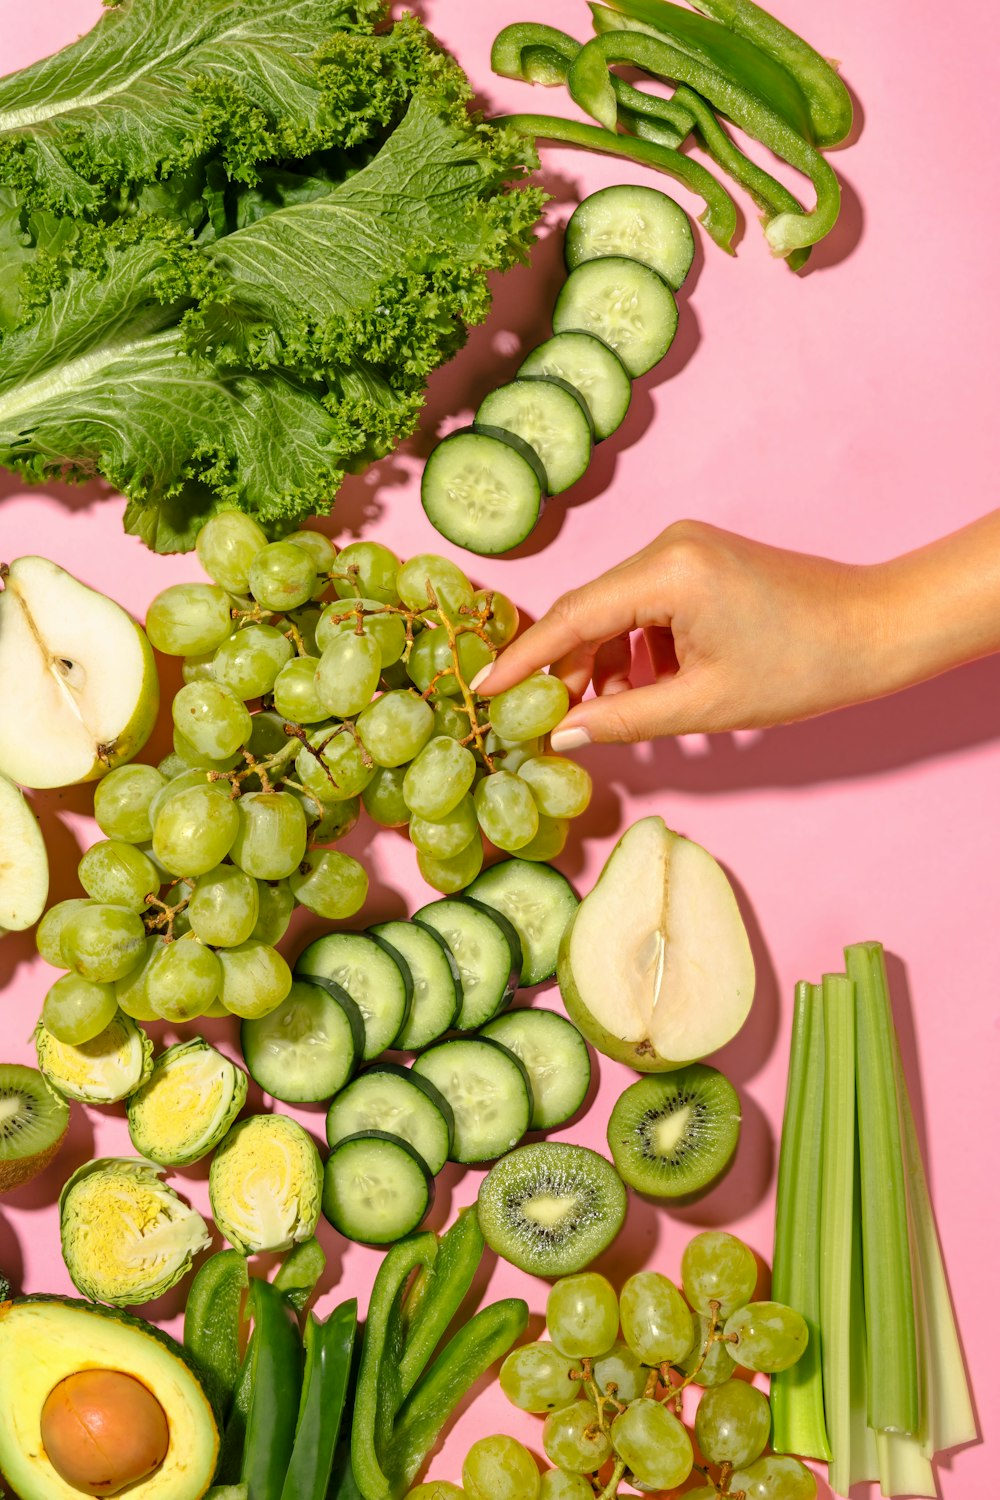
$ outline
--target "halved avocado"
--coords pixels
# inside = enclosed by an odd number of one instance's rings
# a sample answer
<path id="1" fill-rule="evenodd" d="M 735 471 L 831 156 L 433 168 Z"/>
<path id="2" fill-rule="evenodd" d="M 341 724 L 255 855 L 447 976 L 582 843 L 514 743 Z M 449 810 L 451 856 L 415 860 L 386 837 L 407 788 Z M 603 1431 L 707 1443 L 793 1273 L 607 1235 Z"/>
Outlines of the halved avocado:
<path id="1" fill-rule="evenodd" d="M 0 1360 L 6 1397 L 0 1404 L 0 1473 L 21 1500 L 80 1500 L 81 1491 L 67 1483 L 56 1471 L 46 1455 L 41 1433 L 41 1414 L 48 1395 L 59 1382 L 82 1370 L 108 1369 L 130 1375 L 154 1395 L 166 1416 L 169 1438 L 166 1456 L 155 1472 L 127 1489 L 129 1500 L 201 1500 L 211 1485 L 218 1458 L 219 1434 L 209 1401 L 182 1349 L 173 1339 L 141 1320 L 111 1308 L 72 1299 L 34 1296 L 0 1303 Z"/>

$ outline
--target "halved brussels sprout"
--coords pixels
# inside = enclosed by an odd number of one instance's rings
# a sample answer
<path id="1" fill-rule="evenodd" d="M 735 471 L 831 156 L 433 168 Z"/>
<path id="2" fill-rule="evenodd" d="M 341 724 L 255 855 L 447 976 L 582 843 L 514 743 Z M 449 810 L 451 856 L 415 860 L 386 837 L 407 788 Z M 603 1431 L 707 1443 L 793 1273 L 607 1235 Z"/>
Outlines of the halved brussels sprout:
<path id="1" fill-rule="evenodd" d="M 75 1100 L 98 1104 L 117 1102 L 129 1096 L 149 1078 L 152 1067 L 153 1044 L 150 1037 L 120 1009 L 107 1027 L 89 1042 L 76 1046 L 59 1042 L 40 1022 L 36 1028 L 35 1040 L 39 1066 L 51 1084 L 64 1095 Z"/>
<path id="2" fill-rule="evenodd" d="M 209 1187 L 212 1210 L 217 1226 L 230 1243 L 245 1254 L 285 1250 L 313 1235 L 319 1217 L 323 1177 L 322 1164 L 316 1145 L 306 1131 L 293 1120 L 281 1114 L 255 1115 L 233 1127 L 216 1153 L 211 1165 Z"/>
<path id="3" fill-rule="evenodd" d="M 60 1196 L 60 1225 L 63 1256 L 72 1281 L 85 1296 L 120 1307 L 148 1302 L 166 1292 L 187 1274 L 195 1256 L 211 1242 L 204 1219 L 160 1179 L 161 1169 L 136 1158 L 103 1158 L 84 1164 L 67 1182 Z"/>
<path id="4" fill-rule="evenodd" d="M 145 1157 L 164 1166 L 183 1166 L 201 1159 L 223 1139 L 246 1100 L 248 1081 L 245 1073 L 201 1037 L 169 1047 L 155 1060 L 149 1080 L 129 1098 L 127 1109 L 129 1130 L 134 1147 Z"/>

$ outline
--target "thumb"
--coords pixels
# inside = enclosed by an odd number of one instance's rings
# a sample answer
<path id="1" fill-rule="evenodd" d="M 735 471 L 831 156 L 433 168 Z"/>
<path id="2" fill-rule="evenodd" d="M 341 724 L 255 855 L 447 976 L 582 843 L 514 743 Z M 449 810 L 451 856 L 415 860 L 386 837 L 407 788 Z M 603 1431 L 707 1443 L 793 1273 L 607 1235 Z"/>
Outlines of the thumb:
<path id="1" fill-rule="evenodd" d="M 586 700 L 573 708 L 552 732 L 550 740 L 552 750 L 558 753 L 580 747 L 588 743 L 630 743 L 706 730 L 707 716 L 688 675 L 680 673 L 655 684 Z"/>

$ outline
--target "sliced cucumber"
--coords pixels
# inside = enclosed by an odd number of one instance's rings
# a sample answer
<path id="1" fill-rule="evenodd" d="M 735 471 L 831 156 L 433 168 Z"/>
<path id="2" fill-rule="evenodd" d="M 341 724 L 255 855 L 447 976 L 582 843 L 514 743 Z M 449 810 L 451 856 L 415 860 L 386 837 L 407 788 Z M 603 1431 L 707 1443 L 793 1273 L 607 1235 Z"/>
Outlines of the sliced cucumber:
<path id="1" fill-rule="evenodd" d="M 294 968 L 298 977 L 332 979 L 344 989 L 356 1003 L 363 1017 L 365 1031 L 364 1060 L 371 1061 L 392 1045 L 407 1019 L 412 993 L 412 979 L 403 956 L 391 952 L 365 933 L 336 932 L 317 939 L 302 952 Z"/>
<path id="2" fill-rule="evenodd" d="M 462 986 L 462 1007 L 454 1023 L 457 1030 L 476 1030 L 509 1004 L 518 986 L 521 963 L 520 944 L 515 930 L 502 914 L 489 912 L 485 907 L 464 900 L 447 898 L 429 904 L 416 912 L 414 920 L 437 931 L 445 940 L 459 968 Z"/>
<path id="3" fill-rule="evenodd" d="M 348 1082 L 363 1054 L 365 1034 L 364 1023 L 359 1008 L 344 990 L 331 981 L 321 984 L 298 978 L 293 983 L 287 997 L 276 1009 L 259 1018 L 243 1020 L 240 1031 L 241 1047 L 249 1073 L 265 1092 L 285 1103 L 316 1102 L 332 1098 Z"/>
<path id="4" fill-rule="evenodd" d="M 573 213 L 566 230 L 565 255 L 567 268 L 572 271 L 581 264 L 598 258 L 624 257 L 641 262 L 656 271 L 675 292 L 686 278 L 694 256 L 694 238 L 689 217 L 671 197 L 652 187 L 621 184 L 608 187 L 585 198 Z"/>
<path id="5" fill-rule="evenodd" d="M 572 331 L 556 335 L 531 351 L 520 367 L 517 375 L 556 377 L 572 386 L 584 400 L 598 441 L 608 438 L 620 425 L 630 407 L 632 385 L 628 373 L 618 356 L 608 345 L 592 334 Z"/>
<path id="6" fill-rule="evenodd" d="M 545 498 L 545 470 L 531 448 L 515 436 L 497 429 L 464 428 L 445 438 L 432 452 L 425 465 L 421 487 L 421 501 L 426 514 L 438 532 L 455 544 L 482 555 L 503 553 L 526 539 L 538 521 Z"/>
<path id="7" fill-rule="evenodd" d="M 595 334 L 614 350 L 633 379 L 649 371 L 667 352 L 675 336 L 678 320 L 677 307 L 671 288 L 656 272 L 636 261 L 621 257 L 610 257 L 584 262 L 570 274 L 557 299 L 553 319 L 554 332 L 579 331 Z"/>
<path id="8" fill-rule="evenodd" d="M 418 1050 L 430 1044 L 455 1024 L 462 1005 L 462 985 L 458 966 L 444 938 L 433 928 L 402 920 L 395 920 L 373 926 L 368 932 L 375 938 L 386 941 L 402 955 L 411 972 L 413 992 L 409 1014 L 395 1041 L 395 1047 L 405 1050 Z"/>
<path id="9" fill-rule="evenodd" d="M 534 450 L 543 465 L 548 493 L 553 496 L 568 488 L 582 476 L 589 464 L 592 445 L 592 432 L 589 414 L 581 396 L 560 381 L 543 376 L 537 378 L 517 379 L 493 391 L 484 399 L 476 415 L 476 423 L 495 427 L 518 436 Z"/>
<path id="10" fill-rule="evenodd" d="M 546 1130 L 562 1124 L 574 1115 L 583 1103 L 591 1082 L 591 1060 L 586 1042 L 573 1024 L 558 1013 L 544 1009 L 517 1009 L 500 1016 L 483 1028 L 481 1036 L 501 1043 L 520 1058 L 529 1076 L 533 1105 L 529 1129 Z"/>
<path id="11" fill-rule="evenodd" d="M 430 1080 L 450 1104 L 455 1122 L 451 1160 L 469 1163 L 496 1159 L 515 1146 L 528 1129 L 533 1107 L 528 1073 L 519 1059 L 501 1043 L 476 1037 L 447 1041 L 427 1050 L 414 1061 L 413 1071 Z"/>
<path id="12" fill-rule="evenodd" d="M 418 1153 L 406 1142 L 381 1130 L 342 1139 L 333 1149 L 325 1165 L 322 1206 L 325 1217 L 344 1237 L 364 1243 L 379 1245 L 394 1243 L 417 1228 L 427 1213 L 433 1196 L 433 1178 Z"/>
<path id="13" fill-rule="evenodd" d="M 464 894 L 505 916 L 518 934 L 522 956 L 520 983 L 525 986 L 537 984 L 555 975 L 562 937 L 580 901 L 564 876 L 550 865 L 514 857 L 500 862 L 478 876 Z"/>
<path id="14" fill-rule="evenodd" d="M 416 1150 L 432 1174 L 439 1172 L 448 1159 L 452 1144 L 454 1122 L 451 1107 L 429 1079 L 395 1064 L 378 1064 L 366 1070 L 337 1095 L 328 1112 L 326 1126 L 328 1143 L 332 1149 L 343 1139 L 360 1133 L 383 1130 L 405 1141 Z"/>

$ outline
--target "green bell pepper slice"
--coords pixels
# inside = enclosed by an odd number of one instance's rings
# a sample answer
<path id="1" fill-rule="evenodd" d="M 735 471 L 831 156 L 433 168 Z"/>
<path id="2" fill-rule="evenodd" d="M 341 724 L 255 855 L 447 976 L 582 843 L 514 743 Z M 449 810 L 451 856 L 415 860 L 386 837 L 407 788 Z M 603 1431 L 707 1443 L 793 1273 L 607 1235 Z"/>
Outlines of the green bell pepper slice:
<path id="1" fill-rule="evenodd" d="M 437 1253 L 432 1263 L 420 1270 L 403 1304 L 404 1344 L 400 1365 L 400 1390 L 404 1400 L 420 1378 L 471 1286 L 486 1247 L 475 1204 L 461 1211 L 456 1221 L 440 1239 Z"/>
<path id="2" fill-rule="evenodd" d="M 243 1303 L 248 1285 L 247 1259 L 236 1249 L 227 1249 L 210 1256 L 200 1267 L 191 1284 L 185 1309 L 184 1328 L 184 1343 L 197 1368 L 218 1415 L 224 1420 L 228 1415 L 242 1365 L 241 1328 Z"/>
<path id="3" fill-rule="evenodd" d="M 302 1312 L 313 1294 L 326 1266 L 326 1255 L 317 1239 L 313 1237 L 295 1245 L 285 1256 L 273 1280 L 273 1285 L 283 1293 L 296 1312 Z"/>
<path id="4" fill-rule="evenodd" d="M 305 1368 L 293 1449 L 281 1492 L 281 1500 L 326 1500 L 350 1381 L 352 1354 L 357 1325 L 357 1299 L 351 1299 L 339 1305 L 323 1322 L 309 1314 L 304 1334 Z"/>
<path id="5" fill-rule="evenodd" d="M 280 1500 L 292 1451 L 299 1408 L 302 1377 L 302 1342 L 295 1313 L 280 1290 L 260 1278 L 251 1281 L 249 1304 L 254 1326 L 248 1353 L 250 1390 L 240 1480 L 248 1486 L 248 1500 Z"/>

